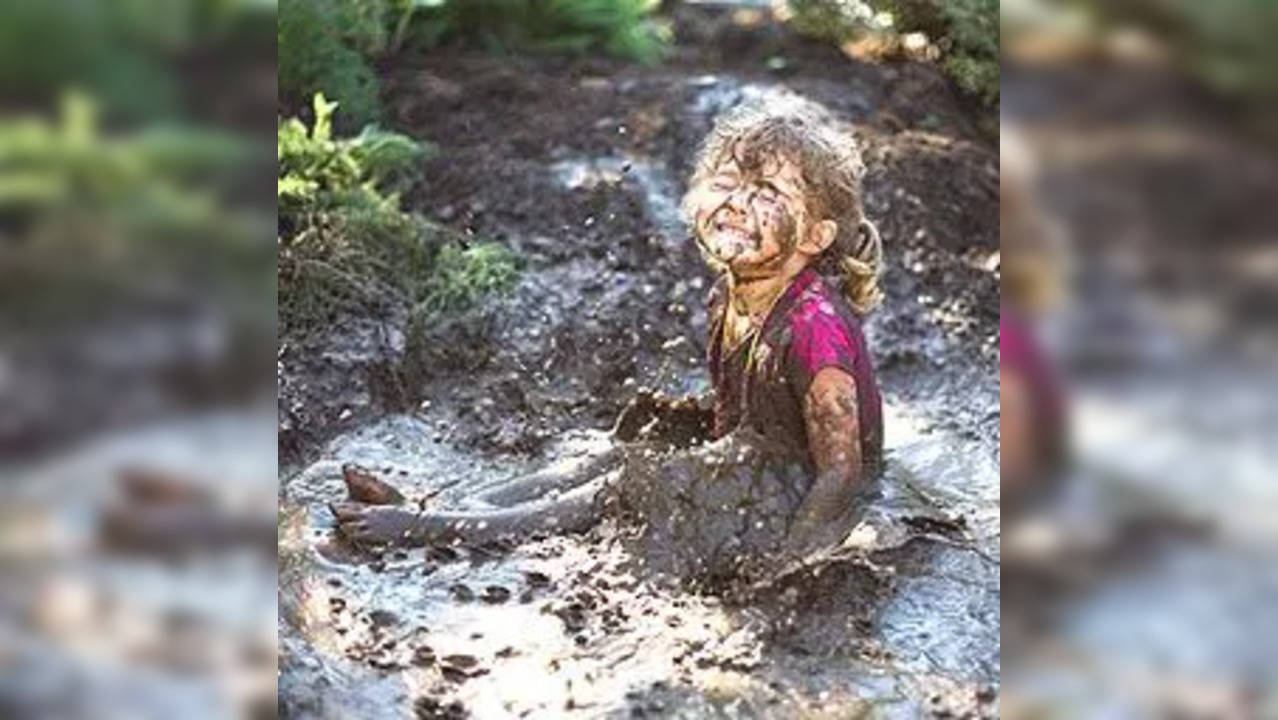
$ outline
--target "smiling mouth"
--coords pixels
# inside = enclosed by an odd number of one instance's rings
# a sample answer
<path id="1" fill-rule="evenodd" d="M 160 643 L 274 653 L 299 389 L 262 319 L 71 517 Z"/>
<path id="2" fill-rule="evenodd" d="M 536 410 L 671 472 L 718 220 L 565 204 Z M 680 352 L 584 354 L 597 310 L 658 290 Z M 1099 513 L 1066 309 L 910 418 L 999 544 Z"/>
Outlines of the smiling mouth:
<path id="1" fill-rule="evenodd" d="M 727 257 L 734 257 L 748 250 L 757 248 L 758 242 L 755 234 L 744 229 L 725 222 L 717 222 L 712 225 L 714 232 L 714 243 L 719 255 Z"/>

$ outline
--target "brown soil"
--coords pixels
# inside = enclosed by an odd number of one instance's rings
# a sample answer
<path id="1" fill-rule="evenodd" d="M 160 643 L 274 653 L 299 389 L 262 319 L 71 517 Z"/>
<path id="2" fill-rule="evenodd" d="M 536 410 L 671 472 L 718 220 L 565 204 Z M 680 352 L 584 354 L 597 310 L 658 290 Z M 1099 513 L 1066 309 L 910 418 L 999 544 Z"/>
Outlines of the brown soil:
<path id="1" fill-rule="evenodd" d="M 717 113 L 740 100 L 744 88 L 780 86 L 822 104 L 854 125 L 870 168 L 865 185 L 867 210 L 882 230 L 888 255 L 887 301 L 868 323 L 885 389 L 934 404 L 944 388 L 992 375 L 999 293 L 997 275 L 981 267 L 998 248 L 996 149 L 977 129 L 983 122 L 934 67 L 910 62 L 864 63 L 772 25 L 738 28 L 722 10 L 682 8 L 673 58 L 655 68 L 599 58 L 499 57 L 455 51 L 395 59 L 383 79 L 393 128 L 433 143 L 439 152 L 424 166 L 424 179 L 405 200 L 408 207 L 461 232 L 507 244 L 525 261 L 523 280 L 513 293 L 462 313 L 410 327 L 406 310 L 389 318 L 350 318 L 324 337 L 285 338 L 280 354 L 280 449 L 285 460 L 299 460 L 326 438 L 387 411 L 415 410 L 425 401 L 448 410 L 441 431 L 456 442 L 507 452 L 536 452 L 547 438 L 568 428 L 607 427 L 641 384 L 676 391 L 694 389 L 704 351 L 704 297 L 710 278 L 690 242 L 671 242 L 645 200 L 647 178 L 625 166 L 620 180 L 569 189 L 551 171 L 557 163 L 609 157 L 644 163 L 668 183 L 666 198 L 676 204 L 698 143 Z M 994 433 L 992 418 L 957 414 L 950 422 L 968 432 Z M 772 57 L 785 58 L 784 70 L 767 69 Z M 955 410 L 938 406 L 938 418 Z"/>

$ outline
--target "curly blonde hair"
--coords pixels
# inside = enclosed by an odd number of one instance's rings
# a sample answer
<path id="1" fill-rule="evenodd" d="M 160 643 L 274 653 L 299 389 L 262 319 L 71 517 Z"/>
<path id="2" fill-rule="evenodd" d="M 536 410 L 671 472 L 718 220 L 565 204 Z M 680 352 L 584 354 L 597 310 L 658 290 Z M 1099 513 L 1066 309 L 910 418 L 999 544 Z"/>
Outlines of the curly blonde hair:
<path id="1" fill-rule="evenodd" d="M 879 283 L 883 262 L 882 241 L 875 225 L 865 217 L 861 195 L 861 180 L 866 170 L 854 139 L 824 110 L 809 103 L 791 102 L 782 107 L 741 106 L 720 117 L 700 148 L 685 203 L 685 215 L 692 220 L 691 190 L 709 179 L 722 163 L 732 158 L 745 173 L 759 170 L 764 164 L 782 159 L 793 161 L 801 171 L 806 187 L 805 205 L 812 221 L 831 219 L 838 225 L 835 239 L 813 264 L 822 275 L 841 275 L 840 288 L 856 312 L 863 315 L 879 304 L 883 296 Z"/>

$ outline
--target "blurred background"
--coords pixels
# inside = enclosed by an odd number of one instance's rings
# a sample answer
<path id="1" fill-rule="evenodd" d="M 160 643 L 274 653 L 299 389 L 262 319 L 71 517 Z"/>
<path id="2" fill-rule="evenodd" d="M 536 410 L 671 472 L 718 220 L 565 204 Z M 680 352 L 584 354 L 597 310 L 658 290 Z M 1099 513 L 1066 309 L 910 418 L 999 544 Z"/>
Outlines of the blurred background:
<path id="1" fill-rule="evenodd" d="M 1004 714 L 1008 717 L 1274 717 L 1278 712 L 1278 508 L 1275 313 L 1278 309 L 1278 167 L 1275 142 L 1276 77 L 1271 35 L 1278 26 L 1278 6 L 1267 2 L 1058 2 L 1007 0 L 1002 3 L 1002 361 Z"/>
<path id="2" fill-rule="evenodd" d="M 275 3 L 232 0 L 15 0 L 0 7 L 0 717 L 267 717 L 275 715 L 275 462 L 272 363 L 275 345 L 274 163 L 272 149 L 276 96 Z"/>

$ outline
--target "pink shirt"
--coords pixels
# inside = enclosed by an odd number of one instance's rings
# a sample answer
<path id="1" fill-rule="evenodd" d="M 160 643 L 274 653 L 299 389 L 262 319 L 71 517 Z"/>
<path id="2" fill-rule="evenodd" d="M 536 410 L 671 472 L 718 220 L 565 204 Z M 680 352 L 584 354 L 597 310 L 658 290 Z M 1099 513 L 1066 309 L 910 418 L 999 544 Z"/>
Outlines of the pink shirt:
<path id="1" fill-rule="evenodd" d="M 1000 371 L 1017 373 L 1024 381 L 1029 396 L 1031 419 L 1042 442 L 1041 453 L 1045 461 L 1054 462 L 1059 459 L 1064 445 L 1065 425 L 1065 411 L 1064 398 L 1056 371 L 1046 356 L 1026 319 L 1012 308 L 1005 305 L 1001 307 L 1000 326 Z"/>
<path id="2" fill-rule="evenodd" d="M 881 398 L 859 319 L 840 292 L 809 267 L 799 274 L 780 298 L 765 321 L 757 342 L 752 335 L 728 352 L 724 351 L 722 330 L 727 308 L 727 279 L 722 277 L 711 291 L 708 303 L 710 316 L 709 369 L 715 393 L 715 436 L 720 436 L 747 422 L 763 435 L 777 441 L 812 467 L 802 403 L 816 373 L 829 366 L 841 369 L 853 378 L 857 390 L 861 448 L 864 465 L 877 472 L 882 456 L 882 413 Z M 753 362 L 747 357 L 754 348 Z"/>

